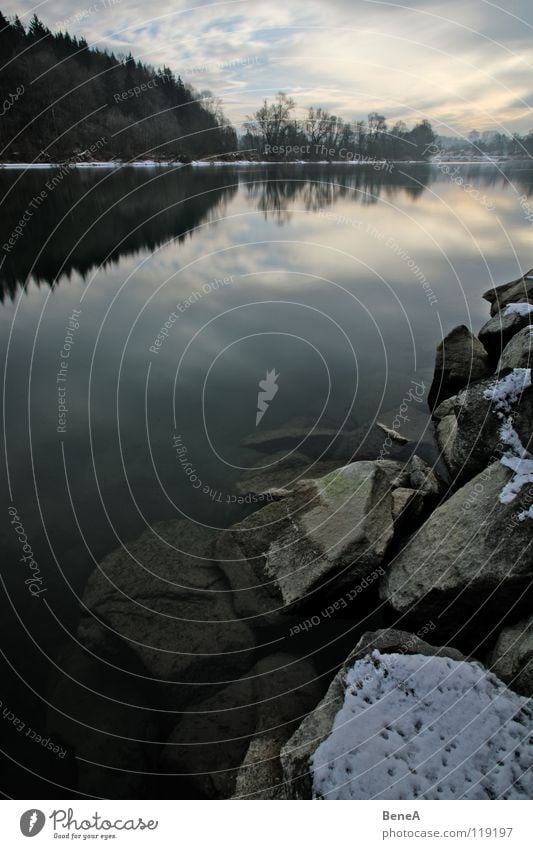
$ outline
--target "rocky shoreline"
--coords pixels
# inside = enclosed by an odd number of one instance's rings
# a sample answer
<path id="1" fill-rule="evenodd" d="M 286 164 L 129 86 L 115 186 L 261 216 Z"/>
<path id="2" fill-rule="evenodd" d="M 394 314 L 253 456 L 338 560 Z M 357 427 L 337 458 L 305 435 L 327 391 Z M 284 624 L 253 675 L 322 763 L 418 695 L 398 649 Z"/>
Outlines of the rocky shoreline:
<path id="1" fill-rule="evenodd" d="M 83 724 L 49 712 L 50 734 L 58 729 L 78 755 L 80 792 L 135 797 L 162 787 L 169 797 L 293 799 L 320 798 L 532 798 L 533 756 L 527 742 L 533 730 L 533 631 L 532 600 L 533 556 L 533 393 L 530 363 L 533 328 L 533 275 L 529 274 L 485 293 L 492 315 L 476 337 L 464 326 L 453 329 L 438 346 L 433 383 L 428 395 L 435 437 L 425 428 L 422 440 L 409 442 L 390 422 L 344 432 L 317 431 L 310 435 L 299 425 L 250 441 L 262 460 L 240 484 L 240 491 L 259 497 L 254 510 L 224 532 L 182 521 L 155 524 L 136 541 L 109 554 L 92 573 L 84 594 L 76 645 L 67 649 L 51 689 L 51 701 L 84 710 L 91 721 Z M 265 453 L 274 465 L 263 471 Z"/>

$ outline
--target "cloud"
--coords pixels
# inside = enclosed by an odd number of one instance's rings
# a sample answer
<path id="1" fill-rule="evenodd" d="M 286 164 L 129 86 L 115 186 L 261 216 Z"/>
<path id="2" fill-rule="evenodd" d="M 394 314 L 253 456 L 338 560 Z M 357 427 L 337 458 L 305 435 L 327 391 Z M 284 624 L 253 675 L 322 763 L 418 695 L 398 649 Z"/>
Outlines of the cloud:
<path id="1" fill-rule="evenodd" d="M 228 116 L 238 125 L 263 99 L 283 90 L 295 95 L 301 110 L 312 104 L 326 106 L 347 119 L 362 118 L 376 108 L 392 120 L 403 119 L 409 124 L 426 117 L 445 131 L 467 132 L 470 128 L 524 131 L 533 124 L 529 114 L 529 93 L 533 64 L 533 11 L 529 0 L 507 0 L 505 9 L 488 0 L 404 0 L 312 0 L 294 7 L 285 0 L 231 0 L 207 4 L 194 0 L 160 0 L 154 16 L 143 0 L 51 0 L 37 9 L 40 17 L 53 29 L 58 21 L 72 21 L 68 28 L 85 36 L 88 41 L 121 54 L 131 50 L 136 57 L 155 65 L 168 65 L 199 90 L 209 88 L 223 100 Z M 4 14 L 32 15 L 33 4 L 9 1 L 3 5 Z"/>

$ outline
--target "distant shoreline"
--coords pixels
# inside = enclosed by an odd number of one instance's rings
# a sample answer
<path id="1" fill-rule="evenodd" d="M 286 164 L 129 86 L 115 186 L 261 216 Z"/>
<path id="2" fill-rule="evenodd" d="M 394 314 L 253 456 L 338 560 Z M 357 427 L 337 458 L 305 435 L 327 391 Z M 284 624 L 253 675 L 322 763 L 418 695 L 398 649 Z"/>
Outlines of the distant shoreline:
<path id="1" fill-rule="evenodd" d="M 39 163 L 0 162 L 0 170 L 41 170 L 63 168 L 67 167 L 78 169 L 100 168 L 117 169 L 125 167 L 144 168 L 165 167 L 234 167 L 315 165 L 320 166 L 371 167 L 375 170 L 384 170 L 392 164 L 397 165 L 504 165 L 502 164 L 533 162 L 533 160 L 507 158 L 495 160 L 481 158 L 479 159 L 452 159 L 412 160 L 325 160 L 318 161 L 308 160 L 236 160 L 232 161 L 222 160 L 200 160 L 184 163 L 173 160 L 151 160 L 129 161 L 114 160 L 108 161 L 74 162 Z"/>

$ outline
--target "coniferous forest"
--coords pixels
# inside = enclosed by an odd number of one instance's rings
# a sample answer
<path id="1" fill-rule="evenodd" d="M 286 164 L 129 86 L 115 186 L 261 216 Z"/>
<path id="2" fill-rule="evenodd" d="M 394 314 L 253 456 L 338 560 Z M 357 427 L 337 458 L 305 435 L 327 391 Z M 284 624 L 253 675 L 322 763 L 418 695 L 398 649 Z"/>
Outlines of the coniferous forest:
<path id="1" fill-rule="evenodd" d="M 0 74 L 0 159 L 16 161 L 59 161 L 97 151 L 97 159 L 130 158 L 138 157 L 186 160 L 219 154 L 236 149 L 235 133 L 226 121 L 215 101 L 194 91 L 167 67 L 157 69 L 128 57 L 120 57 L 89 46 L 85 40 L 63 32 L 52 33 L 35 15 L 26 29 L 17 17 L 9 21 L 0 11 L 0 52 L 3 68 Z"/>

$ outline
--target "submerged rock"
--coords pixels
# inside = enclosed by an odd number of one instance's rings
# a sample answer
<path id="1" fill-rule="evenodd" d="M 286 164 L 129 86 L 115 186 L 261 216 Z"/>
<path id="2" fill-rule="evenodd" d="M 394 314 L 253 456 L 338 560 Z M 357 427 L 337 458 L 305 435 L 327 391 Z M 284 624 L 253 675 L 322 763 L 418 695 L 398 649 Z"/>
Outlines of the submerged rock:
<path id="1" fill-rule="evenodd" d="M 533 615 L 503 630 L 499 637 L 490 659 L 490 668 L 515 691 L 525 696 L 533 697 Z"/>
<path id="2" fill-rule="evenodd" d="M 289 798 L 354 799 L 527 799 L 533 790 L 533 754 L 529 742 L 533 727 L 533 718 L 529 701 L 508 690 L 502 682 L 478 664 L 446 657 L 394 652 L 385 654 L 375 649 L 357 658 L 351 658 L 334 680 L 323 700 L 298 729 L 282 750 L 281 757 Z"/>
<path id="3" fill-rule="evenodd" d="M 444 400 L 456 394 L 471 382 L 485 377 L 490 374 L 489 361 L 486 349 L 464 324 L 455 328 L 441 341 L 437 347 L 435 367 L 433 381 L 428 396 L 428 403 L 431 410 Z"/>
<path id="4" fill-rule="evenodd" d="M 233 607 L 231 591 L 223 572 L 213 558 L 215 532 L 186 521 L 158 523 L 132 543 L 109 554 L 91 575 L 83 596 L 84 607 L 79 628 L 80 642 L 98 654 L 119 660 L 125 667 L 144 672 L 150 678 L 181 683 L 176 703 L 197 697 L 194 686 L 208 683 L 220 687 L 249 667 L 256 640 L 248 624 L 239 620 Z"/>
<path id="5" fill-rule="evenodd" d="M 304 716 L 315 707 L 324 690 L 311 661 L 280 652 L 259 661 L 245 676 L 209 698 L 192 706 L 190 712 L 178 722 L 163 751 L 163 765 L 165 770 L 177 776 L 185 776 L 197 795 L 203 798 L 284 798 L 284 793 L 279 751 Z"/>

